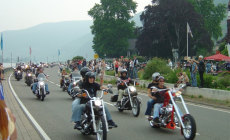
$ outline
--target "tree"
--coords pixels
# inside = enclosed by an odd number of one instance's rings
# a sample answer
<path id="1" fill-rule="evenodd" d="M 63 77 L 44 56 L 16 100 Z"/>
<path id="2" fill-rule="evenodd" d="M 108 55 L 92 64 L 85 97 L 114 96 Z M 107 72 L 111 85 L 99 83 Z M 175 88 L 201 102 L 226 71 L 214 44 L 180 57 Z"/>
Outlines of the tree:
<path id="1" fill-rule="evenodd" d="M 224 18 L 226 13 L 227 8 L 225 4 L 220 4 L 216 5 L 214 4 L 214 0 L 186 0 L 192 3 L 192 4 L 197 12 L 201 15 L 204 20 L 204 26 L 205 28 L 212 37 L 216 40 L 220 37 L 222 36 L 221 22 Z"/>
<path id="2" fill-rule="evenodd" d="M 136 3 L 131 0 L 101 0 L 101 4 L 95 4 L 95 5 L 88 13 L 93 19 L 93 26 L 91 26 L 92 34 L 94 34 L 93 44 L 94 42 L 93 48 L 95 52 L 99 54 L 99 56 L 104 56 L 106 53 L 106 56 L 111 57 L 118 57 L 126 54 L 128 45 L 128 39 L 132 37 L 134 33 L 134 29 L 135 23 L 132 21 L 128 21 L 132 18 L 131 14 L 136 12 L 136 7 L 137 7 Z"/>
<path id="3" fill-rule="evenodd" d="M 76 56 L 72 58 L 72 61 L 76 61 L 83 60 L 85 58 L 81 56 Z"/>
<path id="4" fill-rule="evenodd" d="M 156 1 L 158 0 L 153 0 L 153 5 L 146 6 L 145 11 L 141 14 L 140 18 L 143 24 L 143 28 L 139 30 L 140 34 L 137 41 L 136 47 L 141 55 L 152 57 L 154 56 L 168 58 L 172 58 L 172 49 L 178 49 L 179 56 L 186 56 L 187 48 L 186 46 L 187 42 L 186 34 L 187 32 L 187 24 L 188 22 L 195 38 L 189 38 L 189 55 L 193 56 L 197 50 L 197 48 L 204 48 L 209 51 L 212 50 L 213 42 L 211 41 L 211 37 L 205 29 L 203 20 L 200 14 L 197 13 L 191 3 L 190 3 L 185 0 L 164 0 Z"/>

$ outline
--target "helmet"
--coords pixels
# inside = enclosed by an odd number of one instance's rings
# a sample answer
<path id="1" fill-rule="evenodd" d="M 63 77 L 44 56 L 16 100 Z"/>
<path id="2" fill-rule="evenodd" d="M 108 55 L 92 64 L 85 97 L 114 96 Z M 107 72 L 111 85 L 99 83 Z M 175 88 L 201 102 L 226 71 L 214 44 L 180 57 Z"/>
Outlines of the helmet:
<path id="1" fill-rule="evenodd" d="M 89 78 L 93 78 L 96 79 L 95 73 L 90 71 L 86 73 L 84 79 L 87 81 L 85 82 L 90 82 L 88 80 Z"/>
<path id="2" fill-rule="evenodd" d="M 86 73 L 92 71 L 87 67 L 83 67 L 80 72 L 81 76 L 84 77 L 85 77 L 85 75 Z"/>
<path id="3" fill-rule="evenodd" d="M 122 69 L 120 72 L 122 76 L 122 73 L 126 73 L 127 75 L 127 70 L 126 69 Z"/>
<path id="4" fill-rule="evenodd" d="M 152 74 L 152 78 L 154 82 L 155 81 L 159 79 L 158 78 L 160 75 L 160 73 L 158 72 L 156 72 Z"/>

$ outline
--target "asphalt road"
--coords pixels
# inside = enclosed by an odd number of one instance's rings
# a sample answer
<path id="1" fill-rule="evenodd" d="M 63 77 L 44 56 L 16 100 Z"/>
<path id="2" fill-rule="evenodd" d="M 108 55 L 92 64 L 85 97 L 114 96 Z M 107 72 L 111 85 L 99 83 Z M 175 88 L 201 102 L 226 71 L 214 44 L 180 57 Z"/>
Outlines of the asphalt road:
<path id="1" fill-rule="evenodd" d="M 67 93 L 62 91 L 59 87 L 58 67 L 44 69 L 46 74 L 50 75 L 48 83 L 49 85 L 49 89 L 51 93 L 46 97 L 44 102 L 42 102 L 35 97 L 32 92 L 30 88 L 24 83 L 24 79 L 20 81 L 16 81 L 12 76 L 11 81 L 13 87 L 15 91 L 26 107 L 40 125 L 45 131 L 50 138 L 54 140 L 75 140 L 73 139 L 82 140 L 94 140 L 97 138 L 94 136 L 84 136 L 78 131 L 73 129 L 73 125 L 70 121 L 71 115 L 72 114 L 71 109 L 72 100 Z M 109 131 L 108 136 L 108 140 L 143 140 L 141 139 L 150 140 L 169 140 L 183 140 L 184 138 L 180 133 L 180 129 L 172 130 L 162 128 L 160 129 L 155 129 L 150 127 L 147 120 L 144 115 L 148 98 L 146 95 L 142 94 L 138 96 L 142 98 L 141 114 L 137 118 L 132 115 L 131 111 L 118 112 L 116 108 L 111 105 L 112 104 L 109 100 L 111 95 L 104 96 L 104 101 L 108 102 L 109 104 L 107 104 L 113 119 L 118 125 L 118 128 L 113 129 Z M 189 103 L 188 108 L 190 112 L 196 120 L 197 127 L 197 131 L 196 140 L 230 140 L 230 111 L 226 110 L 218 109 L 210 107 L 197 105 Z"/>

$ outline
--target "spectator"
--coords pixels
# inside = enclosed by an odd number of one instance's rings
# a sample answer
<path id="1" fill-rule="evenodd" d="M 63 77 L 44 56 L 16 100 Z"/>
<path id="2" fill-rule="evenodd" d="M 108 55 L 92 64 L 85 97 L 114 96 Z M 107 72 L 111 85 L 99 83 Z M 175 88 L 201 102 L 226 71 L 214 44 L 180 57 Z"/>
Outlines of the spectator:
<path id="1" fill-rule="evenodd" d="M 14 116 L 10 110 L 10 109 L 7 108 L 3 99 L 2 101 L 0 98 L 0 125 L 1 123 L 0 128 L 0 139 L 3 140 L 16 140 L 17 138 L 17 134 L 15 122 L 16 120 Z"/>
<path id="2" fill-rule="evenodd" d="M 134 67 L 134 63 L 130 58 L 130 78 L 133 79 L 133 71 Z"/>
<path id="3" fill-rule="evenodd" d="M 200 54 L 198 61 L 200 61 L 196 63 L 198 63 L 198 69 L 200 80 L 200 84 L 199 88 L 202 88 L 204 85 L 203 75 L 205 71 L 205 65 L 203 60 L 203 56 L 201 55 Z"/>
<path id="4" fill-rule="evenodd" d="M 173 66 L 171 59 L 168 59 L 168 65 L 172 70 Z"/>
<path id="5" fill-rule="evenodd" d="M 192 59 L 191 62 L 191 74 L 192 84 L 190 84 L 194 87 L 197 87 L 197 81 L 196 76 L 197 70 L 197 66 L 194 59 Z"/>
<path id="6" fill-rule="evenodd" d="M 128 58 L 126 58 L 125 61 L 125 67 L 127 71 L 127 76 L 130 77 L 130 62 Z"/>
<path id="7" fill-rule="evenodd" d="M 211 69 L 212 65 L 209 60 L 206 65 L 206 73 L 211 73 Z"/>
<path id="8" fill-rule="evenodd" d="M 133 70 L 133 79 L 137 79 L 138 78 L 137 73 L 137 67 L 139 62 L 138 61 L 136 57 L 137 56 L 134 56 L 134 60 L 133 61 L 134 65 Z"/>
<path id="9" fill-rule="evenodd" d="M 115 76 L 118 76 L 118 73 L 119 63 L 117 58 L 114 63 L 115 69 Z"/>

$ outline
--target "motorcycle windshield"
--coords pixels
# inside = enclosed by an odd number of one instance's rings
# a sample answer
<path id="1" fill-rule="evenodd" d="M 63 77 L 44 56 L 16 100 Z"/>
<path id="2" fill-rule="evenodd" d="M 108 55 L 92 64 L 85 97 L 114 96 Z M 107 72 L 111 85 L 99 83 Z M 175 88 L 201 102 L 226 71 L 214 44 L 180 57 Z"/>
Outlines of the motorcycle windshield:
<path id="1" fill-rule="evenodd" d="M 46 78 L 46 76 L 42 73 L 40 73 L 37 78 L 39 82 L 40 81 L 44 81 Z"/>

